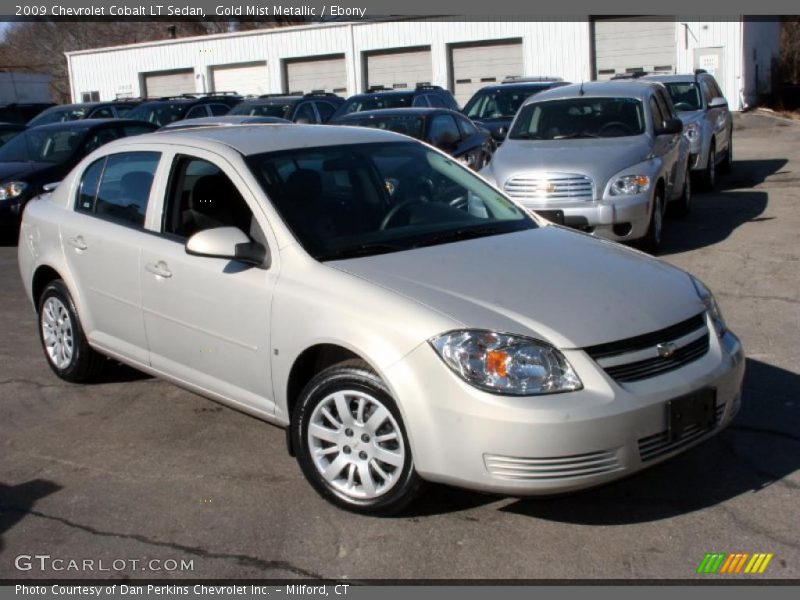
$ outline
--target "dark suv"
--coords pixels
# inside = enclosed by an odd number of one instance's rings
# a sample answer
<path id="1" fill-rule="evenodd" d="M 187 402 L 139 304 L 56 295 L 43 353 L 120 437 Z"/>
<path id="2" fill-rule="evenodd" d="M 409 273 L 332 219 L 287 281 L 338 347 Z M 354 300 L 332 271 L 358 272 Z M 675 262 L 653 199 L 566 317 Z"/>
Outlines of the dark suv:
<path id="1" fill-rule="evenodd" d="M 29 127 L 61 122 L 86 119 L 124 118 L 130 111 L 141 103 L 143 99 L 120 99 L 112 101 L 70 104 L 53 106 L 40 113 L 28 122 Z"/>
<path id="2" fill-rule="evenodd" d="M 312 93 L 302 95 L 269 94 L 250 99 L 246 99 L 228 114 L 233 115 L 280 118 L 298 123 L 309 124 L 326 123 L 345 100 L 335 94 L 322 92 L 316 93 Z"/>
<path id="3" fill-rule="evenodd" d="M 494 140 L 499 144 L 504 140 L 514 117 L 524 101 L 531 96 L 539 92 L 559 86 L 567 85 L 566 82 L 553 78 L 509 78 L 499 85 L 493 85 L 481 88 L 469 100 L 462 111 L 466 116 L 481 126 L 490 131 Z"/>
<path id="4" fill-rule="evenodd" d="M 125 118 L 148 122 L 161 127 L 178 120 L 225 115 L 243 100 L 243 96 L 230 92 L 217 92 L 206 94 L 184 94 L 180 96 L 160 98 L 144 102 L 128 113 Z"/>
<path id="5" fill-rule="evenodd" d="M 422 107 L 444 108 L 459 111 L 458 104 L 450 91 L 440 86 L 420 84 L 413 89 L 389 89 L 381 87 L 370 88 L 368 92 L 349 97 L 334 115 L 337 119 L 349 113 L 382 109 L 397 108 Z"/>
<path id="6" fill-rule="evenodd" d="M 24 125 L 43 111 L 53 106 L 53 103 L 12 103 L 8 104 L 0 105 L 0 122 L 19 124 Z"/>

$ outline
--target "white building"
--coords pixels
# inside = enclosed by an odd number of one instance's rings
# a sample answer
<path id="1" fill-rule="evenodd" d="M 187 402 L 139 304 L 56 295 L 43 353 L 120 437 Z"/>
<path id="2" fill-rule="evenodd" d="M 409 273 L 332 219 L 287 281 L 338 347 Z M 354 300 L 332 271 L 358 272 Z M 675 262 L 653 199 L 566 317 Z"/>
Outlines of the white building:
<path id="1" fill-rule="evenodd" d="M 690 17 L 670 20 L 642 17 L 635 19 L 592 19 L 581 21 L 518 20 L 481 22 L 449 18 L 328 23 L 168 40 L 66 53 L 74 102 L 97 98 L 105 100 L 121 96 L 161 96 L 192 92 L 235 91 L 246 94 L 326 90 L 345 96 L 379 85 L 401 89 L 423 82 L 449 87 L 462 105 L 476 89 L 511 75 L 549 75 L 575 82 L 640 70 L 665 73 L 690 72 L 699 66 L 715 74 L 733 109 L 747 107 L 770 88 L 771 62 L 778 52 L 779 22 L 732 17 L 724 21 L 700 21 Z"/>
<path id="2" fill-rule="evenodd" d="M 50 87 L 51 76 L 46 74 L 8 71 L 0 71 L 0 104 L 21 103 L 47 103 L 52 101 Z"/>

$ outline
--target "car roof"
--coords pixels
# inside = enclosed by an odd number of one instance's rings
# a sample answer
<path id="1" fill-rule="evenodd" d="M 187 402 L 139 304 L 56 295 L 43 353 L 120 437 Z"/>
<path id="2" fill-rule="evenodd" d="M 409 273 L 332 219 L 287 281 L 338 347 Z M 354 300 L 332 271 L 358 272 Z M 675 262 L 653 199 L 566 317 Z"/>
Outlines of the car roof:
<path id="1" fill-rule="evenodd" d="M 175 142 L 223 144 L 246 156 L 263 153 L 305 148 L 365 143 L 393 142 L 407 139 L 390 132 L 371 128 L 343 127 L 323 125 L 281 124 L 250 124 L 225 127 L 203 127 L 172 130 L 162 130 L 146 136 L 136 136 L 135 140 L 153 142 Z M 264 134 L 269 129 L 269 135 Z"/>
<path id="2" fill-rule="evenodd" d="M 542 89 L 549 89 L 553 87 L 563 87 L 570 84 L 562 81 L 549 81 L 527 82 L 515 82 L 501 83 L 494 83 L 481 88 L 477 91 L 483 91 L 489 89 L 500 91 L 503 90 L 513 90 Z"/>
<path id="3" fill-rule="evenodd" d="M 527 99 L 523 105 L 526 105 L 542 101 L 583 97 L 627 97 L 641 99 L 647 98 L 653 89 L 661 85 L 657 82 L 649 82 L 637 79 L 635 80 L 601 81 L 594 81 L 555 87 L 541 92 Z"/>
<path id="4" fill-rule="evenodd" d="M 298 101 L 304 98 L 304 96 L 296 95 L 282 95 L 278 96 L 272 96 L 252 98 L 245 98 L 242 102 L 242 104 L 254 104 L 258 105 L 277 104 L 283 104 Z M 322 99 L 322 96 L 318 97 Z"/>
<path id="5" fill-rule="evenodd" d="M 366 111 L 353 112 L 337 118 L 337 121 L 352 120 L 357 120 L 365 118 L 372 118 L 398 116 L 424 116 L 439 113 L 443 113 L 456 114 L 462 117 L 461 113 L 449 109 L 437 107 L 406 107 L 402 108 L 378 109 Z"/>
<path id="6" fill-rule="evenodd" d="M 146 127 L 152 125 L 149 123 L 128 119 L 118 119 L 108 118 L 106 119 L 86 119 L 65 121 L 40 125 L 35 125 L 27 130 L 45 131 L 56 130 L 66 130 L 73 129 L 77 130 L 84 129 L 88 129 L 108 124 L 127 125 L 143 125 Z"/>
<path id="7" fill-rule="evenodd" d="M 396 96 L 413 95 L 417 93 L 422 93 L 432 91 L 430 90 L 423 90 L 414 88 L 416 89 L 379 90 L 375 90 L 352 95 L 348 99 L 368 97 L 379 96 Z"/>
<path id="8" fill-rule="evenodd" d="M 664 83 L 674 82 L 677 83 L 685 83 L 694 82 L 697 77 L 708 76 L 710 75 L 706 73 L 701 73 L 696 76 L 693 74 L 682 74 L 660 75 L 648 75 L 643 77 L 642 79 Z"/>
<path id="9" fill-rule="evenodd" d="M 249 124 L 292 124 L 292 121 L 276 117 L 245 115 L 224 115 L 222 116 L 203 117 L 191 119 L 185 119 L 173 122 L 163 126 L 162 130 L 173 130 L 182 128 L 232 125 Z"/>

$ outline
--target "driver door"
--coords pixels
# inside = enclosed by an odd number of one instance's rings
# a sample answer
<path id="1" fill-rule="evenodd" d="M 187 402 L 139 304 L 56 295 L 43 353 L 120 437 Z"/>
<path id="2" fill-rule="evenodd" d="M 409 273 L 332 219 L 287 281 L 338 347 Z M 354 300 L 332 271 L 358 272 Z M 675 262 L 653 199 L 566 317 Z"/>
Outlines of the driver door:
<path id="1" fill-rule="evenodd" d="M 185 243 L 195 232 L 216 227 L 235 226 L 269 249 L 264 231 L 265 221 L 260 224 L 253 211 L 258 209 L 256 200 L 227 161 L 211 153 L 195 151 L 174 156 L 162 209 L 161 230 L 141 251 L 142 303 L 151 366 L 158 370 L 198 387 L 202 391 L 268 413 L 274 412 L 270 362 L 270 315 L 278 266 L 253 267 L 233 260 L 195 256 L 185 253 Z"/>

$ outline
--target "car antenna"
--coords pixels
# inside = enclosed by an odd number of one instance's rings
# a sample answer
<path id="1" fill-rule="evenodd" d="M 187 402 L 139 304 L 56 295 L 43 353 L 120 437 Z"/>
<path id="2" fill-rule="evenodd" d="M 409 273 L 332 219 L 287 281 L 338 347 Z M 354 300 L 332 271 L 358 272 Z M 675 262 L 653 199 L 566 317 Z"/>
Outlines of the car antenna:
<path id="1" fill-rule="evenodd" d="M 584 81 L 582 80 L 580 85 L 579 92 L 579 96 L 583 96 L 585 94 L 584 89 Z"/>

